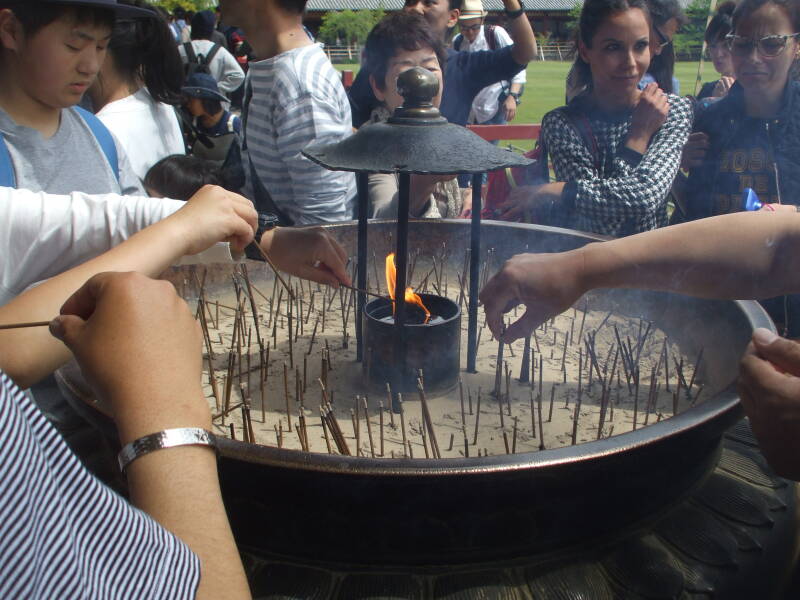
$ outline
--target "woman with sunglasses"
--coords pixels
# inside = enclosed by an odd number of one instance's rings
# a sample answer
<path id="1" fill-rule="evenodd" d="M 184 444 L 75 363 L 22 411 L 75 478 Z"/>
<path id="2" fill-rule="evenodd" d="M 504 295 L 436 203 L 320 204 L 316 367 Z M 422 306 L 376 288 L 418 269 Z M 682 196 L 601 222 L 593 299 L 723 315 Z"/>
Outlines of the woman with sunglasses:
<path id="1" fill-rule="evenodd" d="M 762 210 L 795 210 L 800 201 L 800 84 L 791 80 L 790 73 L 799 53 L 800 7 L 795 0 L 743 0 L 733 14 L 733 32 L 727 38 L 736 79 L 728 94 L 700 111 L 695 123 L 695 131 L 706 135 L 708 148 L 701 165 L 691 169 L 687 185 L 687 218 L 695 219 L 745 210 L 743 195 L 751 189 L 763 204 Z M 794 337 L 800 335 L 800 297 L 791 296 L 764 301 L 765 307 L 776 322 L 784 326 L 784 331 Z"/>

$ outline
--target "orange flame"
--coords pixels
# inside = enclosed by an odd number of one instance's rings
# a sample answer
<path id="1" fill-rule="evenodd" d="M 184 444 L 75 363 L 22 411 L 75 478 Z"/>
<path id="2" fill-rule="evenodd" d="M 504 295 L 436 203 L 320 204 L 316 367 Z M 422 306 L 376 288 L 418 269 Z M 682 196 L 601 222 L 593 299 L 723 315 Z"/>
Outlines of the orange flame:
<path id="1" fill-rule="evenodd" d="M 386 257 L 385 268 L 386 281 L 390 296 L 393 301 L 395 298 L 396 274 L 395 253 L 391 253 Z M 422 309 L 426 315 L 424 323 L 428 323 L 431 315 L 429 311 L 422 301 L 421 297 L 415 293 L 411 287 L 407 287 L 405 291 L 404 298 L 405 302 L 416 305 Z"/>

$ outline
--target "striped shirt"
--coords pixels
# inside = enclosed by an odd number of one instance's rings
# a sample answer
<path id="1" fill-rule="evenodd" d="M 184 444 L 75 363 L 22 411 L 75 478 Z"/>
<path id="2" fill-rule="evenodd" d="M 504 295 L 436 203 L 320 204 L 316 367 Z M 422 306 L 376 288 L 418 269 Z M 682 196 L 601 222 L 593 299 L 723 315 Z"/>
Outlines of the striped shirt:
<path id="1" fill-rule="evenodd" d="M 132 599 L 139 600 L 190 599 L 195 597 L 200 575 L 200 561 L 182 542 L 141 511 L 133 507 L 89 473 L 42 414 L 5 374 L 0 371 L 0 599 Z"/>
<path id="2" fill-rule="evenodd" d="M 355 178 L 353 173 L 328 171 L 302 156 L 300 151 L 313 143 L 333 144 L 351 135 L 351 116 L 349 102 L 338 74 L 319 45 L 313 44 L 288 51 L 266 60 L 250 63 L 250 72 L 253 94 L 247 109 L 246 134 L 248 153 L 258 176 L 278 208 L 298 225 L 347 220 L 352 218 L 355 194 Z"/>
<path id="3" fill-rule="evenodd" d="M 631 123 L 632 111 L 613 115 L 589 110 L 584 106 L 585 97 L 575 98 L 569 105 L 590 128 L 596 151 L 591 151 L 563 109 L 556 109 L 546 114 L 542 121 L 541 135 L 553 164 L 556 181 L 567 182 L 561 197 L 573 216 L 568 227 L 617 237 L 642 232 L 667 225 L 667 198 L 679 166 L 683 147 L 692 128 L 694 105 L 692 100 L 669 94 L 668 101 L 670 106 L 666 121 L 652 138 L 646 153 L 641 155 L 625 146 Z"/>

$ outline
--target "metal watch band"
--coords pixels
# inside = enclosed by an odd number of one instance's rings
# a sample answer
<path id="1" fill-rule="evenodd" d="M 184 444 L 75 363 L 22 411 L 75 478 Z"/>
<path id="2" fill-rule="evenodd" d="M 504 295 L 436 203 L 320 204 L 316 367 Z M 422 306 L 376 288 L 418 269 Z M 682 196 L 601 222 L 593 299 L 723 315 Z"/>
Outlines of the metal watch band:
<path id="1" fill-rule="evenodd" d="M 182 446 L 193 445 L 209 446 L 216 449 L 217 443 L 214 434 L 202 428 L 172 428 L 141 437 L 125 445 L 117 456 L 120 470 L 124 473 L 129 464 L 138 458 L 157 450 Z"/>

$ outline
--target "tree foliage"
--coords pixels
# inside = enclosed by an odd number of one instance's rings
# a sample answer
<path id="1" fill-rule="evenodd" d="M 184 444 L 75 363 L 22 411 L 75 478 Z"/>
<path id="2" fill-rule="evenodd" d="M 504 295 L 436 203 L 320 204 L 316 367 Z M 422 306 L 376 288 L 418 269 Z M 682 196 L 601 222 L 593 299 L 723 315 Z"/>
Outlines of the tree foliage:
<path id="1" fill-rule="evenodd" d="M 710 0 L 694 0 L 687 8 L 685 12 L 688 19 L 688 23 L 682 26 L 679 32 L 675 37 L 673 43 L 675 48 L 676 54 L 680 55 L 699 50 L 703 42 L 707 19 L 710 6 Z"/>
<path id="2" fill-rule="evenodd" d="M 182 8 L 191 11 L 198 11 L 216 7 L 216 2 L 213 0 L 150 0 L 153 5 L 162 7 L 171 13 L 177 8 Z"/>
<path id="3" fill-rule="evenodd" d="M 356 10 L 332 11 L 323 15 L 321 24 L 318 34 L 318 38 L 327 44 L 338 45 L 363 44 L 374 25 L 383 18 L 385 11 L 381 8 L 376 10 Z"/>

